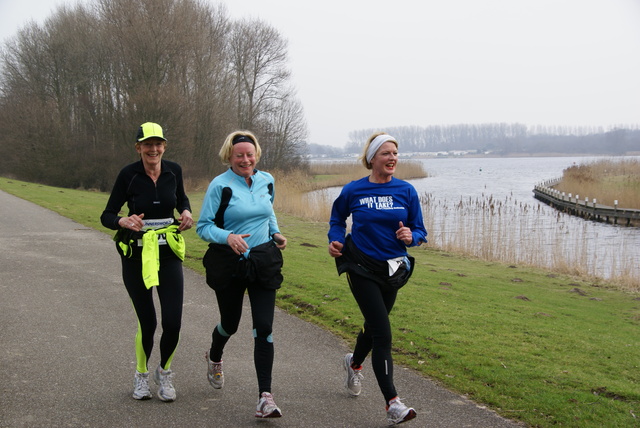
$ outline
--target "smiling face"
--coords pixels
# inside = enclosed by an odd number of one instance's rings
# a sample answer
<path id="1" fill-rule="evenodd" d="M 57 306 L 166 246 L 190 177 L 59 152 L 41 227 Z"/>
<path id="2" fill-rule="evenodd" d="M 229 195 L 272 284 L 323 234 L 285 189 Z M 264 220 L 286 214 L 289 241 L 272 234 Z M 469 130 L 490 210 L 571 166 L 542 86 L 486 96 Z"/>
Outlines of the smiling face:
<path id="1" fill-rule="evenodd" d="M 377 182 L 389 182 L 395 171 L 398 159 L 398 151 L 396 145 L 392 142 L 389 141 L 382 144 L 373 157 L 370 162 L 372 169 L 372 178 Z"/>
<path id="2" fill-rule="evenodd" d="M 146 167 L 154 167 L 159 165 L 166 147 L 166 142 L 159 138 L 149 138 L 145 140 L 136 144 L 136 150 L 140 155 L 142 160 Z"/>
<path id="3" fill-rule="evenodd" d="M 253 174 L 257 162 L 256 153 L 256 148 L 252 143 L 244 142 L 234 144 L 229 162 L 234 173 L 249 179 Z"/>

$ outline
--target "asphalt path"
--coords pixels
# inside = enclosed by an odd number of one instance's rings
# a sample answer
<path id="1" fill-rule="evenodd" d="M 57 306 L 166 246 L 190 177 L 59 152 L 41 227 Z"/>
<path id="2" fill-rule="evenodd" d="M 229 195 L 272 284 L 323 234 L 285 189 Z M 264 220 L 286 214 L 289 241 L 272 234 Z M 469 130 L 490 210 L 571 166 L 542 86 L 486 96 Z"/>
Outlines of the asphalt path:
<path id="1" fill-rule="evenodd" d="M 362 395 L 350 397 L 343 386 L 342 358 L 349 349 L 344 342 L 328 332 L 276 309 L 274 331 L 276 355 L 273 377 L 273 395 L 284 415 L 278 419 L 256 419 L 254 415 L 258 392 L 253 360 L 253 344 L 248 303 L 246 299 L 241 327 L 226 346 L 224 359 L 225 387 L 216 391 L 208 385 L 204 355 L 209 345 L 212 329 L 219 319 L 214 294 L 201 274 L 185 268 L 185 298 L 181 341 L 173 362 L 177 400 L 166 404 L 155 397 L 156 388 L 152 382 L 153 399 L 139 402 L 131 397 L 135 367 L 134 338 L 137 327 L 131 304 L 121 280 L 120 263 L 110 234 L 91 229 L 29 202 L 0 191 L 0 240 L 2 251 L 0 262 L 0 365 L 2 372 L 0 407 L 0 427 L 315 427 L 387 427 L 383 400 L 369 363 L 365 363 Z M 396 366 L 395 382 L 403 401 L 417 410 L 417 418 L 402 425 L 408 427 L 512 427 L 519 426 L 409 370 Z M 150 366 L 152 371 L 158 364 L 159 326 Z"/>

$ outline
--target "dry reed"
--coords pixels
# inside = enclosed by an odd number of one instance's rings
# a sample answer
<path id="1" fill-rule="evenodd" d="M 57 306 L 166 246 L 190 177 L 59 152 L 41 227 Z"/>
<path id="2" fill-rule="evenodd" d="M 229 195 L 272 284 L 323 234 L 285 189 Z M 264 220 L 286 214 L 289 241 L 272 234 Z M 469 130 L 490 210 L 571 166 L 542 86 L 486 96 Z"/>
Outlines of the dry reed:
<path id="1" fill-rule="evenodd" d="M 632 209 L 640 209 L 640 162 L 636 159 L 626 159 L 609 159 L 599 160 L 581 165 L 575 165 L 564 170 L 561 182 L 553 188 L 568 194 L 579 195 L 581 199 L 589 198 L 589 200 L 596 199 L 599 204 L 614 206 L 617 199 L 619 208 Z"/>
<path id="2" fill-rule="evenodd" d="M 640 292 L 640 267 L 631 248 L 632 243 L 627 242 L 623 233 L 618 238 L 621 247 L 615 251 L 603 252 L 589 244 L 595 234 L 596 223 L 584 221 L 580 228 L 569 224 L 574 220 L 567 214 L 556 212 L 555 218 L 548 215 L 549 208 L 539 204 L 521 203 L 511 197 L 496 201 L 492 196 L 483 195 L 477 198 L 462 199 L 458 201 L 434 200 L 428 193 L 422 196 L 425 224 L 429 232 L 430 246 L 480 259 L 547 268 L 556 272 L 592 278 L 604 278 L 626 290 Z"/>

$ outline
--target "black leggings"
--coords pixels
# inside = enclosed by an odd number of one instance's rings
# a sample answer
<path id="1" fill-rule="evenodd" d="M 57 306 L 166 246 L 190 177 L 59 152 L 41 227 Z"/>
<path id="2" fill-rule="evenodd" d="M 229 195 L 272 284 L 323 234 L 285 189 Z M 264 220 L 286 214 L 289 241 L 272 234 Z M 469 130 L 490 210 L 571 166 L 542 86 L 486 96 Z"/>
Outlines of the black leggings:
<path id="1" fill-rule="evenodd" d="M 397 295 L 397 290 L 384 290 L 375 282 L 362 276 L 348 272 L 347 277 L 351 291 L 365 319 L 364 326 L 358 335 L 354 351 L 353 360 L 353 365 L 361 365 L 371 351 L 372 366 L 380 389 L 387 403 L 397 395 L 393 380 L 393 362 L 391 353 L 392 335 L 389 315 L 394 305 Z"/>
<path id="2" fill-rule="evenodd" d="M 154 336 L 157 325 L 156 313 L 153 298 L 153 288 L 157 289 L 161 309 L 162 325 L 162 334 L 160 342 L 160 363 L 163 369 L 168 370 L 179 342 L 183 302 L 183 273 L 181 260 L 175 256 L 160 259 L 159 285 L 148 290 L 144 284 L 142 273 L 142 264 L 140 259 L 132 259 L 122 257 L 122 270 L 123 280 L 133 305 L 138 322 L 138 329 L 135 340 L 137 367 L 138 372 L 147 372 L 149 359 L 154 345 Z"/>
<path id="3" fill-rule="evenodd" d="M 216 362 L 221 361 L 224 348 L 231 336 L 236 333 L 241 319 L 244 294 L 247 290 L 250 302 L 253 326 L 254 348 L 254 363 L 258 380 L 259 394 L 263 392 L 271 392 L 272 370 L 274 358 L 274 349 L 272 333 L 275 306 L 276 290 L 264 288 L 254 284 L 242 284 L 236 283 L 221 290 L 215 290 L 221 319 L 220 323 L 213 329 L 210 353 L 210 359 Z"/>

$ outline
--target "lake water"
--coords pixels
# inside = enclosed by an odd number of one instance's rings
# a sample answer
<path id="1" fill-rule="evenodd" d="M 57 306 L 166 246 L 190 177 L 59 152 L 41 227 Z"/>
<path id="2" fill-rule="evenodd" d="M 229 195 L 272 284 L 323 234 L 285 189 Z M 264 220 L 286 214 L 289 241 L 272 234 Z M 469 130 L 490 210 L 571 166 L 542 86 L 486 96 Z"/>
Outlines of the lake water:
<path id="1" fill-rule="evenodd" d="M 640 228 L 619 226 L 589 221 L 562 213 L 535 199 L 532 192 L 535 185 L 543 181 L 561 177 L 564 169 L 576 164 L 592 163 L 597 157 L 570 157 L 482 158 L 431 158 L 422 160 L 430 177 L 410 181 L 423 198 L 423 206 L 430 245 L 447 250 L 462 250 L 468 254 L 485 258 L 554 268 L 567 267 L 575 272 L 606 278 L 631 278 L 635 284 L 640 284 Z M 331 189 L 336 196 L 339 189 Z M 580 195 L 581 199 L 590 195 Z"/>

